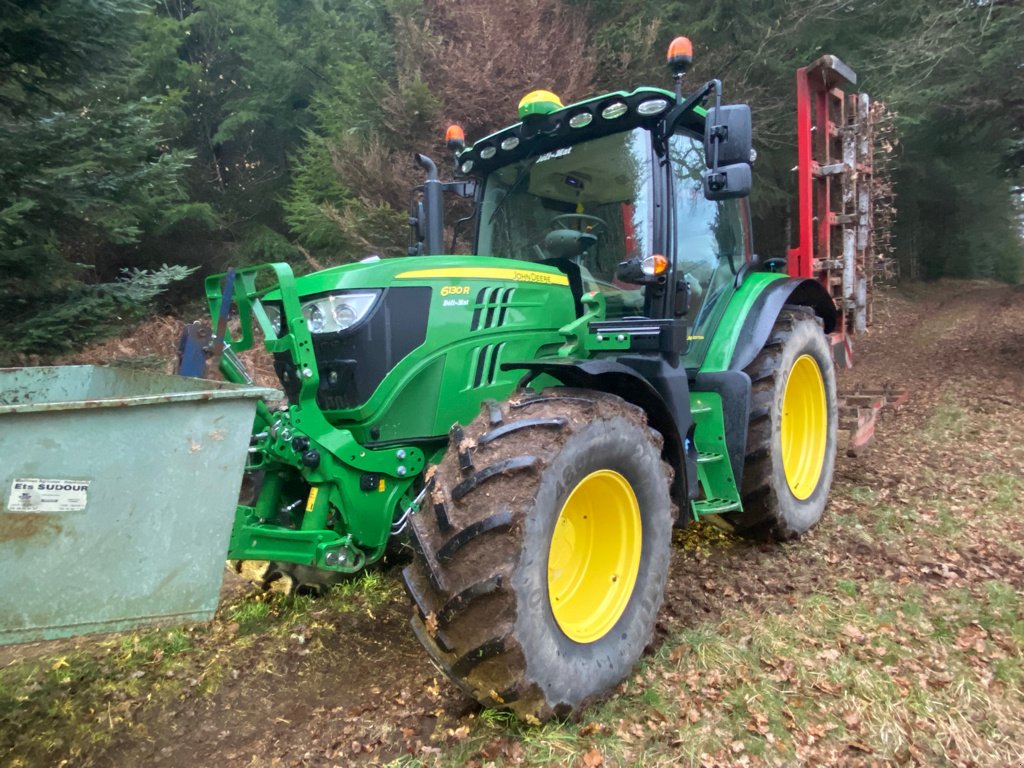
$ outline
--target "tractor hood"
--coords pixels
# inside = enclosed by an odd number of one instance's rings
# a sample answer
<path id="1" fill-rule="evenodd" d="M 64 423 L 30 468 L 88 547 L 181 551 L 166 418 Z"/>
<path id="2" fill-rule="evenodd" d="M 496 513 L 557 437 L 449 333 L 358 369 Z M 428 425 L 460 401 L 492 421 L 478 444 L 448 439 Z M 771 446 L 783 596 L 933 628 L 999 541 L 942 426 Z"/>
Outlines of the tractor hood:
<path id="1" fill-rule="evenodd" d="M 478 390 L 479 402 L 489 397 L 505 397 L 520 374 L 502 372 L 502 364 L 535 359 L 541 352 L 552 353 L 564 339 L 557 330 L 576 319 L 576 307 L 567 276 L 552 266 L 499 258 L 471 256 L 435 256 L 380 259 L 341 266 L 296 279 L 294 291 L 306 323 L 316 362 L 318 406 L 335 422 L 366 424 L 369 439 L 385 440 L 401 426 L 406 434 L 443 435 L 453 422 L 467 415 L 450 411 L 443 400 L 435 411 L 422 405 L 439 401 L 439 392 Z M 290 353 L 284 350 L 274 353 L 274 366 L 284 390 L 295 402 L 303 382 Z M 278 289 L 260 299 L 264 308 L 279 328 L 285 303 Z"/>
<path id="2" fill-rule="evenodd" d="M 357 263 L 338 266 L 297 278 L 295 282 L 300 299 L 330 292 L 418 285 L 444 286 L 448 282 L 502 280 L 558 285 L 569 285 L 566 276 L 553 266 L 494 257 L 453 255 L 447 256 L 381 258 L 372 257 Z M 280 292 L 274 291 L 265 296 L 265 301 L 280 300 Z"/>

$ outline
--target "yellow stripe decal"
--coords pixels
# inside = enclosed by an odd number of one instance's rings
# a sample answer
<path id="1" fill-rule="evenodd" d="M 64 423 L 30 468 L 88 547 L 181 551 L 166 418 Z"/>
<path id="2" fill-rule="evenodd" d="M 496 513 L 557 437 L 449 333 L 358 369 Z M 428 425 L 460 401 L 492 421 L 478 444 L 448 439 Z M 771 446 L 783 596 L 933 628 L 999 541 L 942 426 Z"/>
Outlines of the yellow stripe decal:
<path id="1" fill-rule="evenodd" d="M 509 280 L 557 285 L 568 285 L 568 278 L 564 275 L 531 270 L 524 270 L 508 268 L 436 268 L 409 271 L 396 274 L 397 279 L 413 279 L 436 278 Z"/>

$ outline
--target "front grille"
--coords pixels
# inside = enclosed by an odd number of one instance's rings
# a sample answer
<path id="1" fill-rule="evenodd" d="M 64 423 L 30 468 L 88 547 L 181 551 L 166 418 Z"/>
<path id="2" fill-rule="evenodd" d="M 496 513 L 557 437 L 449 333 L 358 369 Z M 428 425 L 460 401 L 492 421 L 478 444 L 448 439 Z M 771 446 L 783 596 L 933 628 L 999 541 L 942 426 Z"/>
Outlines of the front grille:
<path id="1" fill-rule="evenodd" d="M 317 401 L 322 410 L 333 410 L 354 408 L 366 402 L 394 366 L 425 341 L 431 295 L 430 287 L 416 287 L 394 287 L 386 289 L 369 316 L 352 329 L 332 334 L 313 334 L 312 339 L 320 380 Z M 274 366 L 283 388 L 292 402 L 296 400 L 300 387 L 300 381 L 289 353 L 276 353 Z"/>

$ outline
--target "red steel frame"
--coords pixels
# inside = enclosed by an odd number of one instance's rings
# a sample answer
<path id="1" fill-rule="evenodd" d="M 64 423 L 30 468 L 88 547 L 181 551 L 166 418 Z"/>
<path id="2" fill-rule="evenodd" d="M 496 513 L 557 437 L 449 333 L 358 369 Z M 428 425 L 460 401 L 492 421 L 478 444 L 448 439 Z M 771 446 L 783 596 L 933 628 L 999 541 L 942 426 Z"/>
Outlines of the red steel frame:
<path id="1" fill-rule="evenodd" d="M 823 56 L 812 64 L 797 71 L 797 130 L 798 244 L 788 252 L 788 272 L 793 277 L 817 279 L 832 296 L 837 308 L 837 325 L 831 336 L 833 356 L 838 366 L 849 367 L 853 362 L 853 335 L 865 330 L 870 320 L 870 293 L 873 274 L 872 209 L 872 154 L 871 105 L 867 95 L 843 92 L 842 87 L 856 85 L 856 74 L 835 56 Z M 907 393 L 889 386 L 876 390 L 860 390 L 840 397 L 839 430 L 845 437 L 848 455 L 855 455 L 868 446 L 873 437 L 876 422 L 881 412 L 897 411 L 907 398 Z"/>
<path id="2" fill-rule="evenodd" d="M 856 84 L 856 74 L 837 57 L 824 55 L 812 64 L 797 71 L 797 130 L 798 244 L 788 252 L 788 271 L 790 276 L 817 279 L 835 299 L 840 320 L 832 336 L 833 351 L 837 364 L 846 367 L 852 364 L 852 334 L 865 329 L 868 315 L 871 265 L 870 197 L 871 151 L 869 100 L 866 95 L 844 93 L 842 86 Z"/>

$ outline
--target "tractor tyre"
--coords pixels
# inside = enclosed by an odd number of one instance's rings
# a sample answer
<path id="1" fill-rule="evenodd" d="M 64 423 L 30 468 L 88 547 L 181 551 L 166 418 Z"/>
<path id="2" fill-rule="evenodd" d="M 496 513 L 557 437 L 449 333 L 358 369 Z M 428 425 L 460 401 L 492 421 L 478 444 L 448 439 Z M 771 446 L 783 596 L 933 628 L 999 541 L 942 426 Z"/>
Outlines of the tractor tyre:
<path id="1" fill-rule="evenodd" d="M 415 560 L 402 573 L 413 602 L 412 628 L 439 668 L 482 705 L 509 709 L 529 722 L 567 716 L 610 692 L 630 671 L 650 640 L 662 600 L 669 564 L 674 509 L 669 493 L 673 470 L 661 460 L 662 437 L 647 427 L 643 411 L 617 397 L 588 390 L 550 389 L 540 395 L 524 394 L 502 404 L 486 403 L 480 416 L 466 427 L 453 426 L 449 450 L 427 479 L 432 485 L 429 501 L 410 521 Z"/>
<path id="2" fill-rule="evenodd" d="M 822 516 L 831 486 L 836 456 L 837 434 L 837 404 L 835 371 L 830 349 L 819 318 L 809 308 L 787 305 L 780 314 L 764 347 L 746 369 L 752 383 L 751 409 L 742 485 L 743 512 L 734 521 L 737 533 L 751 538 L 785 540 L 796 538 L 814 526 Z"/>

